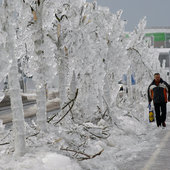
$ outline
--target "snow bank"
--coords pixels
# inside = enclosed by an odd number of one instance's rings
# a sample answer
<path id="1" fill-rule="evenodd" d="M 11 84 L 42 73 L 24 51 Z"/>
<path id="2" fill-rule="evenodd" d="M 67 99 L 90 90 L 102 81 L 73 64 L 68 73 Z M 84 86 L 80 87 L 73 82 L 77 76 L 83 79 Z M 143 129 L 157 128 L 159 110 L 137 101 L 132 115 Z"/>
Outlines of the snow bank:
<path id="1" fill-rule="evenodd" d="M 28 154 L 18 160 L 13 160 L 8 157 L 1 159 L 0 164 L 0 169 L 3 170 L 29 170 L 27 169 L 36 170 L 81 170 L 80 166 L 75 162 L 73 161 L 68 157 L 58 154 L 50 152 L 44 153 L 46 152 L 39 152 L 34 155 L 32 154 Z"/>

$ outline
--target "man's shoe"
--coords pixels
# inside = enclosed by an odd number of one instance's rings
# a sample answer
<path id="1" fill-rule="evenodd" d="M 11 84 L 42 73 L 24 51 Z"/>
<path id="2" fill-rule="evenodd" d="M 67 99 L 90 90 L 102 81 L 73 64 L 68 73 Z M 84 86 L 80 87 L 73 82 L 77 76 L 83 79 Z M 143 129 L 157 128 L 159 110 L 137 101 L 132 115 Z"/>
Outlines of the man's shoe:
<path id="1" fill-rule="evenodd" d="M 161 124 L 157 124 L 157 127 L 161 126 Z"/>
<path id="2" fill-rule="evenodd" d="M 166 123 L 164 121 L 162 124 L 163 127 L 166 127 Z"/>

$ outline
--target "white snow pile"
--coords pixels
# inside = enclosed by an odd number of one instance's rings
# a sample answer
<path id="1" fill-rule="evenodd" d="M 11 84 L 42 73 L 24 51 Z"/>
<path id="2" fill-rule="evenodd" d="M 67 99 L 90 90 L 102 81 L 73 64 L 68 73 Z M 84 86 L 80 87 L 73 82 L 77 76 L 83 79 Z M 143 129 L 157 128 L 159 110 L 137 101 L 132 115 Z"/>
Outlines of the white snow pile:
<path id="1" fill-rule="evenodd" d="M 26 170 L 30 169 L 35 170 L 41 169 L 42 170 L 79 170 L 81 169 L 79 165 L 68 157 L 56 153 L 48 152 L 38 152 L 40 153 L 32 154 L 27 154 L 18 160 L 15 160 L 12 158 L 11 157 L 1 158 L 1 162 L 0 169 L 3 170 Z"/>

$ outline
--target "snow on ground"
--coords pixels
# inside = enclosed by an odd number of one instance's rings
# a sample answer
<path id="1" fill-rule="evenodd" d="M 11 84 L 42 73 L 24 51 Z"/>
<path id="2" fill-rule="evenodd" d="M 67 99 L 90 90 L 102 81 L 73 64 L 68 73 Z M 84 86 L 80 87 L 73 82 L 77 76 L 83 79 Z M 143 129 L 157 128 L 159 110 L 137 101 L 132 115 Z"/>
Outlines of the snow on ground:
<path id="1" fill-rule="evenodd" d="M 121 108 L 115 108 L 115 114 L 112 118 L 115 122 L 113 127 L 110 127 L 110 136 L 106 139 L 93 139 L 95 140 L 88 139 L 88 147 L 86 151 L 89 155 L 93 155 L 98 152 L 104 150 L 101 154 L 91 159 L 80 161 L 75 160 L 63 155 L 58 149 L 65 144 L 64 139 L 60 139 L 59 136 L 60 132 L 64 131 L 64 129 L 58 129 L 58 133 L 51 125 L 49 128 L 50 133 L 41 135 L 37 137 L 30 138 L 27 142 L 27 152 L 24 156 L 20 158 L 14 159 L 13 154 L 13 146 L 4 145 L 0 146 L 0 170 L 26 170 L 30 169 L 35 170 L 39 169 L 46 170 L 77 170 L 81 169 L 86 170 L 120 170 L 118 168 L 131 161 L 137 157 L 139 152 L 149 149 L 160 135 L 163 129 L 157 128 L 155 122 L 151 123 L 148 122 L 148 111 L 147 107 L 146 102 L 141 101 L 140 105 L 136 108 L 135 107 L 130 109 L 131 113 L 129 116 L 128 111 Z M 82 125 L 91 128 L 101 128 L 105 126 L 106 122 L 102 119 L 96 126 L 92 123 L 85 123 Z M 3 128 L 0 135 L 2 140 Z M 26 131 L 33 131 L 31 128 Z M 5 131 L 6 136 L 9 131 Z M 78 141 L 79 139 L 75 137 L 75 140 Z M 1 144 L 5 141 L 1 140 Z M 168 103 L 168 110 L 170 108 Z"/>
<path id="2" fill-rule="evenodd" d="M 81 169 L 79 165 L 68 157 L 56 153 L 48 152 L 37 152 L 39 153 L 31 154 L 33 153 L 28 153 L 23 157 L 22 157 L 17 160 L 14 159 L 10 156 L 8 156 L 1 158 L 0 165 L 0 169 L 3 170 L 29 170 L 27 169 L 35 170 L 39 170 L 37 169 L 44 170 L 79 170 Z"/>

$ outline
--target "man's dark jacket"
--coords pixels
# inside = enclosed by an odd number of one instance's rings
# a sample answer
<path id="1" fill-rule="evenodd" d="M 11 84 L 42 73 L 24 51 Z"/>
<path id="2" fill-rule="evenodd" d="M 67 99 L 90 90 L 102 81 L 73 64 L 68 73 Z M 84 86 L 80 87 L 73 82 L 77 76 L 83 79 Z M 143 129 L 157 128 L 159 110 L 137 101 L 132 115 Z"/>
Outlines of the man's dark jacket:
<path id="1" fill-rule="evenodd" d="M 158 85 L 157 86 L 154 79 L 150 85 L 149 84 L 148 91 L 148 99 L 149 103 L 153 100 L 154 103 L 165 103 L 163 102 L 167 103 L 165 102 L 170 101 L 170 87 L 168 83 L 161 79 L 160 80 L 160 81 Z"/>

